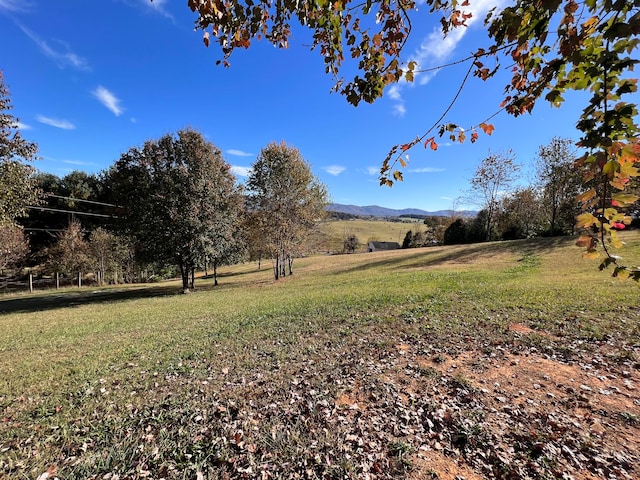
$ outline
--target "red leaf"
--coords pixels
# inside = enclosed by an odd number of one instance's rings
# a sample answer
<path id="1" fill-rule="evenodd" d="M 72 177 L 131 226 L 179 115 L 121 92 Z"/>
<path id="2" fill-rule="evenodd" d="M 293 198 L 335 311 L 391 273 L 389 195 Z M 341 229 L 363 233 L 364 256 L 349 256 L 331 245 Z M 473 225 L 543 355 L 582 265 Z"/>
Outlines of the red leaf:
<path id="1" fill-rule="evenodd" d="M 405 144 L 401 146 L 401 150 L 404 151 L 405 151 L 411 148 L 411 145 L 409 144 Z"/>

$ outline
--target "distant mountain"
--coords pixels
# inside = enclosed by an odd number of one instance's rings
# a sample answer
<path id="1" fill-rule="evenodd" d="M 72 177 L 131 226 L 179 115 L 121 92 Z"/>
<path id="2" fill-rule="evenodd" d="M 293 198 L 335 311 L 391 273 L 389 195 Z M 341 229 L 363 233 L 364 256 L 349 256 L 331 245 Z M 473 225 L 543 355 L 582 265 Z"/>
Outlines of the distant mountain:
<path id="1" fill-rule="evenodd" d="M 337 204 L 333 203 L 327 206 L 325 210 L 335 212 L 361 216 L 388 217 L 395 217 L 403 215 L 436 216 L 451 216 L 451 210 L 427 211 L 413 208 L 401 209 L 393 209 L 377 206 L 361 206 Z M 465 217 L 472 217 L 478 213 L 474 211 L 457 211 L 456 214 Z"/>

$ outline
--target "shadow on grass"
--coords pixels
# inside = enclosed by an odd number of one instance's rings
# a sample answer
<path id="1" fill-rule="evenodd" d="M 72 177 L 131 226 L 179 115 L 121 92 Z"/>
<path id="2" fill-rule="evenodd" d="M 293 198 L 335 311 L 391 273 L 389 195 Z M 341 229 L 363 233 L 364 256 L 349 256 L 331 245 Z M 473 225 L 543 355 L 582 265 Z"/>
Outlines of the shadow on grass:
<path id="1" fill-rule="evenodd" d="M 571 245 L 575 237 L 553 237 L 551 238 L 540 238 L 524 240 L 518 240 L 437 247 L 422 248 L 413 253 L 400 256 L 388 257 L 376 261 L 374 254 L 363 254 L 372 256 L 371 261 L 343 270 L 344 273 L 349 273 L 370 270 L 390 268 L 395 269 L 420 268 L 451 263 L 464 264 L 471 264 L 481 258 L 508 253 L 513 253 L 522 255 L 541 254 L 547 253 L 555 249 Z"/>
<path id="2" fill-rule="evenodd" d="M 32 313 L 61 308 L 90 304 L 108 303 L 146 298 L 163 297 L 183 294 L 181 286 L 174 281 L 169 284 L 146 284 L 122 286 L 115 286 L 97 289 L 90 287 L 86 287 L 76 290 L 55 291 L 57 290 L 39 291 L 37 295 L 14 296 L 0 297 L 0 314 L 11 313 Z M 219 286 L 215 286 L 213 282 L 213 274 L 196 277 L 194 293 L 216 290 L 227 288 L 231 284 L 225 284 L 224 279 L 242 276 L 251 272 L 226 272 L 218 275 Z"/>
<path id="3" fill-rule="evenodd" d="M 95 304 L 174 295 L 181 294 L 182 290 L 174 285 L 159 285 L 119 288 L 117 287 L 95 290 L 90 287 L 83 288 L 76 291 L 67 291 L 59 293 L 54 290 L 43 295 L 35 295 L 21 296 L 4 299 L 0 299 L 0 314 L 7 313 L 20 313 L 39 312 L 54 309 L 90 304 Z"/>

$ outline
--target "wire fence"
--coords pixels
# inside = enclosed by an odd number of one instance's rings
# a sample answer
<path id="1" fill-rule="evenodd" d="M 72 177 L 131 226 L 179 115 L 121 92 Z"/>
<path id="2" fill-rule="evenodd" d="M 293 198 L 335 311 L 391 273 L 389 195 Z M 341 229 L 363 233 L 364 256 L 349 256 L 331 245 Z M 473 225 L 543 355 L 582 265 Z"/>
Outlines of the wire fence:
<path id="1" fill-rule="evenodd" d="M 52 276 L 30 274 L 26 275 L 9 277 L 10 276 L 0 276 L 0 293 L 27 291 L 33 292 L 35 290 L 55 289 L 73 287 L 80 288 L 84 286 L 94 286 L 98 283 L 93 275 L 80 274 L 73 276 L 69 276 L 57 274 Z"/>

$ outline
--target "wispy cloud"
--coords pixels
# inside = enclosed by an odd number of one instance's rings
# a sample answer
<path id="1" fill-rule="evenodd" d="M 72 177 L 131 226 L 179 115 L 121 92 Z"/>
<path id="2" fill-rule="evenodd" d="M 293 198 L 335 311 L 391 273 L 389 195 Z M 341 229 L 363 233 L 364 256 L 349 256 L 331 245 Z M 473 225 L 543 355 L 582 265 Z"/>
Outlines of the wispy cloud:
<path id="1" fill-rule="evenodd" d="M 442 196 L 438 198 L 449 201 L 453 200 L 453 198 L 452 197 Z"/>
<path id="2" fill-rule="evenodd" d="M 231 168 L 231 172 L 237 176 L 242 177 L 247 177 L 249 176 L 251 172 L 251 168 L 249 167 L 232 165 Z"/>
<path id="3" fill-rule="evenodd" d="M 367 167 L 366 172 L 367 174 L 371 176 L 378 175 L 380 172 L 380 167 Z"/>
<path id="4" fill-rule="evenodd" d="M 424 70 L 441 65 L 452 56 L 457 46 L 472 26 L 478 22 L 483 20 L 490 9 L 495 7 L 499 9 L 506 4 L 506 0 L 475 0 L 463 10 L 467 13 L 471 13 L 472 17 L 466 20 L 467 27 L 454 28 L 445 38 L 439 27 L 435 27 L 423 40 L 419 47 L 409 59 L 418 63 L 417 70 Z M 408 82 L 403 81 L 389 88 L 387 94 L 394 102 L 393 115 L 406 112 L 401 92 Z M 425 85 L 436 75 L 437 71 L 429 72 L 416 72 L 414 84 Z"/>
<path id="5" fill-rule="evenodd" d="M 0 11 L 4 10 L 10 12 L 19 12 L 28 11 L 32 5 L 31 2 L 22 0 L 0 0 Z"/>
<path id="6" fill-rule="evenodd" d="M 443 168 L 428 167 L 424 167 L 422 168 L 408 169 L 408 172 L 415 173 L 432 173 L 445 171 L 445 169 Z"/>
<path id="7" fill-rule="evenodd" d="M 324 171 L 331 175 L 336 176 L 340 175 L 340 174 L 346 170 L 346 167 L 338 165 L 331 165 L 323 168 Z"/>
<path id="8" fill-rule="evenodd" d="M 37 115 L 36 120 L 41 123 L 58 128 L 68 130 L 73 130 L 76 128 L 74 124 L 66 120 L 62 119 L 56 119 L 48 117 L 41 115 Z"/>
<path id="9" fill-rule="evenodd" d="M 167 0 L 119 0 L 127 5 L 133 7 L 140 8 L 152 13 L 157 14 L 174 21 L 173 15 L 168 11 L 167 7 L 169 3 Z"/>
<path id="10" fill-rule="evenodd" d="M 139 0 L 144 4 L 151 9 L 164 17 L 169 18 L 173 20 L 173 16 L 169 13 L 166 7 L 168 3 L 167 0 L 155 0 L 151 1 L 147 0 Z"/>
<path id="11" fill-rule="evenodd" d="M 57 50 L 50 46 L 46 41 L 42 39 L 34 32 L 19 23 L 17 23 L 20 29 L 39 47 L 43 54 L 51 59 L 57 64 L 59 68 L 64 68 L 68 66 L 83 71 L 90 71 L 91 69 L 87 60 L 71 51 L 66 43 L 59 41 L 55 41 L 59 43 L 64 51 Z"/>
<path id="12" fill-rule="evenodd" d="M 101 103 L 115 115 L 119 116 L 123 113 L 123 109 L 120 105 L 120 101 L 114 94 L 104 87 L 100 85 L 96 89 L 91 92 L 98 100 Z"/>
<path id="13" fill-rule="evenodd" d="M 230 149 L 225 151 L 225 153 L 226 153 L 233 156 L 246 157 L 251 157 L 255 155 L 252 153 L 245 152 L 241 150 L 235 149 Z"/>
<path id="14" fill-rule="evenodd" d="M 62 163 L 73 165 L 82 166 L 89 166 L 93 167 L 98 166 L 96 163 L 92 162 L 81 161 L 73 160 L 62 160 Z"/>
<path id="15" fill-rule="evenodd" d="M 398 102 L 394 104 L 393 109 L 393 113 L 395 116 L 402 117 L 406 114 L 406 106 L 405 108 L 403 101 L 402 103 L 402 99 L 398 99 Z"/>
<path id="16" fill-rule="evenodd" d="M 15 124 L 15 128 L 16 128 L 20 130 L 28 130 L 32 128 L 31 126 L 23 123 L 19 121 L 18 120 Z"/>

